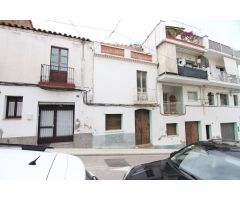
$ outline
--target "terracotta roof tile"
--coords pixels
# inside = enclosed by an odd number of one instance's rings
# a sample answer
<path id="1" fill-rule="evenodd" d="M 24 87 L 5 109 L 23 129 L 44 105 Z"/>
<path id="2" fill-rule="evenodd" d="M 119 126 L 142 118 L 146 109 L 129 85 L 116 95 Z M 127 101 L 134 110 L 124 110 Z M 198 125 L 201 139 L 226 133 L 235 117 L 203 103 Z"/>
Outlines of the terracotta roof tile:
<path id="1" fill-rule="evenodd" d="M 37 32 L 45 33 L 55 35 L 59 35 L 65 37 L 78 39 L 83 41 L 87 41 L 90 42 L 91 40 L 87 38 L 83 38 L 75 36 L 69 35 L 65 33 L 62 33 L 58 32 L 60 33 L 44 30 L 46 29 L 41 29 L 39 28 L 37 29 L 33 27 L 34 28 L 28 27 L 26 27 L 21 25 L 10 23 L 5 22 L 9 20 L 0 20 L 0 25 L 12 27 L 17 28 L 28 30 L 34 31 Z"/>

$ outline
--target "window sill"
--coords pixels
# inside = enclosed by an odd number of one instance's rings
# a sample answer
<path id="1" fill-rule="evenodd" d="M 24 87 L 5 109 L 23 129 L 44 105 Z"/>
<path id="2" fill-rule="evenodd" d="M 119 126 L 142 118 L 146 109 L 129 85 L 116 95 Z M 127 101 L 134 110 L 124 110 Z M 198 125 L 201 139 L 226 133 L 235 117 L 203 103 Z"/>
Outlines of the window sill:
<path id="1" fill-rule="evenodd" d="M 105 133 L 109 134 L 114 133 L 112 134 L 117 133 L 123 133 L 125 132 L 121 129 L 118 129 L 114 130 L 105 130 Z"/>
<path id="2" fill-rule="evenodd" d="M 177 134 L 175 135 L 167 135 L 168 138 L 175 137 L 179 136 Z"/>
<path id="3" fill-rule="evenodd" d="M 20 119 L 20 117 L 18 118 L 3 118 L 3 120 L 22 120 L 22 116 Z"/>

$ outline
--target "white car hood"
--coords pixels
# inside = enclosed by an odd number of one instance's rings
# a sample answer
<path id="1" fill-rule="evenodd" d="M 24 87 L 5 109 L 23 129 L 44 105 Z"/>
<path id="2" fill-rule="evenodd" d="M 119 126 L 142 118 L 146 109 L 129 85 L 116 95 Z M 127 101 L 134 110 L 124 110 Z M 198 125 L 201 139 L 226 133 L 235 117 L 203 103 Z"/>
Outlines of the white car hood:
<path id="1" fill-rule="evenodd" d="M 84 180 L 86 175 L 84 166 L 81 160 L 77 157 L 65 154 L 59 154 L 55 153 L 23 150 L 11 149 L 0 149 L 0 180 Z M 29 165 L 30 162 L 36 159 L 37 157 L 36 165 Z"/>

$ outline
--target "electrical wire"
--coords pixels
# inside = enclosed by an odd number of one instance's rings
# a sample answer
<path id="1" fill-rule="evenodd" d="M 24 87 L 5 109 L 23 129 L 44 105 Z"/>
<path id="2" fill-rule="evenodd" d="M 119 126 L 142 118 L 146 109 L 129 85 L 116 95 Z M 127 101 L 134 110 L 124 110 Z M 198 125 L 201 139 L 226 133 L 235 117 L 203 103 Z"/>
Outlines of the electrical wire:
<path id="1" fill-rule="evenodd" d="M 80 33 L 76 27 L 80 27 L 84 28 L 97 30 L 109 32 L 111 31 L 111 32 L 103 41 L 104 43 L 108 39 L 115 33 L 135 43 L 136 44 L 140 44 L 139 42 L 133 39 L 128 36 L 117 31 L 115 30 L 117 29 L 120 22 L 120 19 L 113 30 L 100 28 L 99 27 L 85 26 L 80 25 L 76 24 L 73 24 L 69 19 L 70 23 L 62 22 L 51 20 L 44 20 L 46 21 L 60 24 L 73 26 L 74 28 L 78 33 L 80 36 Z M 158 52 L 158 55 L 164 56 L 164 57 L 169 59 L 175 62 L 176 62 L 176 59 L 174 59 L 164 54 L 162 54 Z M 141 45 L 141 46 L 151 52 L 154 50 L 142 44 Z M 94 49 L 94 50 L 99 46 L 101 42 L 99 42 L 99 43 Z"/>

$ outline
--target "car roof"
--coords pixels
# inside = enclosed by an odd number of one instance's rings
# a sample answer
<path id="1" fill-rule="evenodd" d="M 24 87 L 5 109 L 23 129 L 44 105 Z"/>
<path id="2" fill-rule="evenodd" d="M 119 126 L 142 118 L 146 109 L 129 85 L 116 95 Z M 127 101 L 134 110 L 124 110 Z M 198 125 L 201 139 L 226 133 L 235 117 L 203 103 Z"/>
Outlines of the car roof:
<path id="1" fill-rule="evenodd" d="M 66 154 L 51 152 L 46 152 L 25 150 L 6 148 L 0 148 L 0 179 L 3 180 L 81 180 L 85 179 L 85 168 L 81 160 L 74 156 Z"/>

